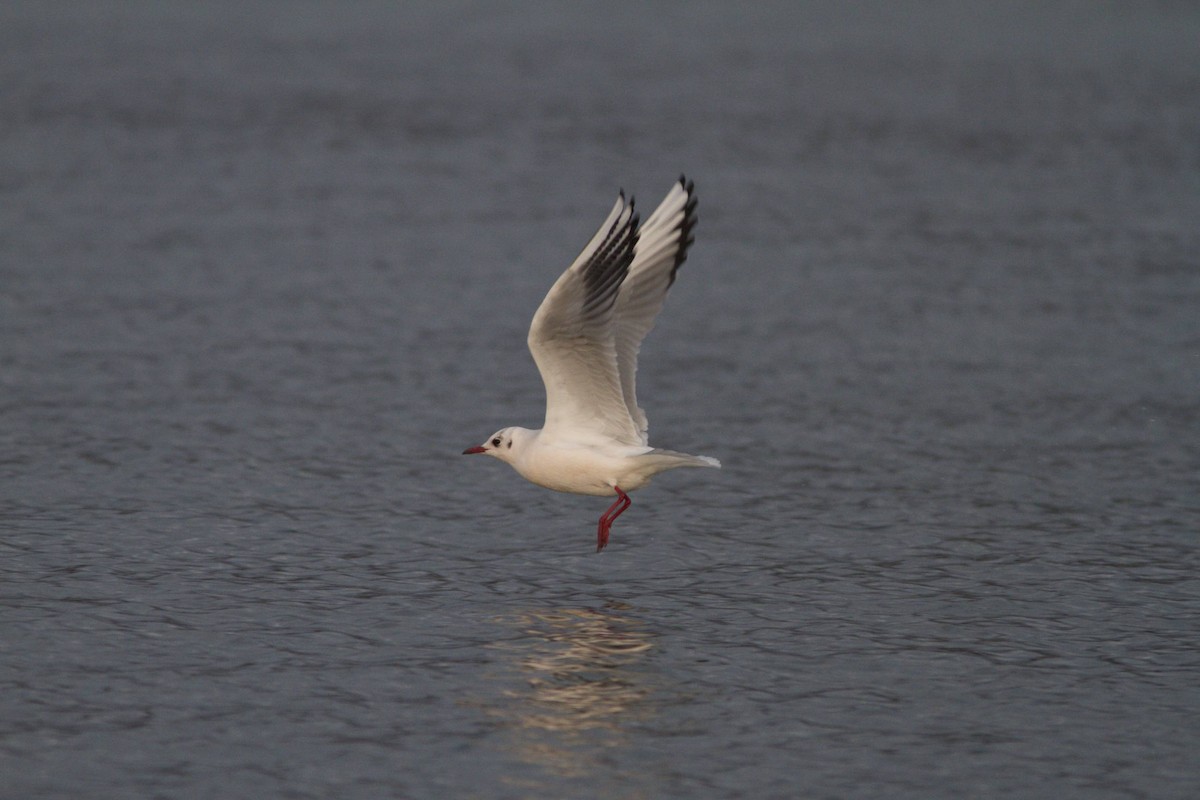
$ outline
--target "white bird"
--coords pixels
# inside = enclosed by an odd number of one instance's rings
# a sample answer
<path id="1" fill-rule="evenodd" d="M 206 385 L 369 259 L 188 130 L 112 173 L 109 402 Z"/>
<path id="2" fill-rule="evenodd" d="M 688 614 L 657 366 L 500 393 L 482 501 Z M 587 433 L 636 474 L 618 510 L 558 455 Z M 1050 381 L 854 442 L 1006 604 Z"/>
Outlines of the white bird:
<path id="1" fill-rule="evenodd" d="M 544 426 L 538 431 L 515 426 L 500 429 L 481 445 L 464 450 L 463 454 L 486 454 L 508 463 L 530 482 L 556 491 L 617 498 L 600 518 L 597 533 L 597 553 L 607 545 L 612 522 L 632 504 L 627 493 L 645 486 L 656 473 L 679 467 L 721 467 L 717 459 L 649 447 L 647 417 L 637 403 L 635 385 L 638 351 L 663 305 L 667 292 L 693 241 L 697 202 L 693 184 L 682 176 L 655 211 L 640 225 L 632 197 L 627 201 L 622 190 L 610 214 L 583 251 L 554 284 L 534 315 L 527 342 L 545 385 L 547 399 Z"/>

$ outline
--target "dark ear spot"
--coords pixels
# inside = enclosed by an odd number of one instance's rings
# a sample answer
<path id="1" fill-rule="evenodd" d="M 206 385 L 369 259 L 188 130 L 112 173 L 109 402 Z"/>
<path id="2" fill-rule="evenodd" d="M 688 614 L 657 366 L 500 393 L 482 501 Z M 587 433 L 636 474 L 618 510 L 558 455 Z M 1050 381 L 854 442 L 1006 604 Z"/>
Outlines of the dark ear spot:
<path id="1" fill-rule="evenodd" d="M 507 442 L 507 448 L 511 449 L 513 442 L 511 439 Z"/>

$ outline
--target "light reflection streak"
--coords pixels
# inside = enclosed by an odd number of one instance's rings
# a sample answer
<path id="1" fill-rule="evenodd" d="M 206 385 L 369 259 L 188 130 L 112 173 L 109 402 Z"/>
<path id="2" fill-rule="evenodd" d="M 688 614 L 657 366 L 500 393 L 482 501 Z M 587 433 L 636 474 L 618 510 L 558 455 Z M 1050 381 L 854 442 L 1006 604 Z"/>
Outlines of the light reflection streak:
<path id="1" fill-rule="evenodd" d="M 633 722 L 648 720 L 653 714 L 653 686 L 643 661 L 654 646 L 655 636 L 627 613 L 632 607 L 611 601 L 600 609 L 577 608 L 528 610 L 499 620 L 503 625 L 519 627 L 526 636 L 494 645 L 512 656 L 511 664 L 523 678 L 524 689 L 505 692 L 507 702 L 491 710 L 512 726 L 514 751 L 523 762 L 546 770 L 556 776 L 577 778 L 599 773 L 602 761 L 613 755 L 613 750 L 628 745 L 627 727 Z"/>

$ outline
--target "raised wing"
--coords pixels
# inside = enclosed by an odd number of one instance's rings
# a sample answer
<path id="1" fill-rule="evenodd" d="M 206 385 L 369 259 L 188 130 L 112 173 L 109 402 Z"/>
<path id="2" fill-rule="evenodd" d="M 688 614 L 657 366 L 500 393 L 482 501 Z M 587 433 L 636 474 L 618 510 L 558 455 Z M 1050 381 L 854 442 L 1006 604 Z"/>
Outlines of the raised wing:
<path id="1" fill-rule="evenodd" d="M 634 261 L 638 237 L 638 219 L 632 199 L 626 201 L 623 191 L 606 220 L 572 265 L 556 280 L 534 316 L 527 343 L 544 381 L 547 398 L 546 415 L 542 435 L 549 439 L 640 444 L 643 440 L 626 404 L 618 364 L 615 310 L 619 290 Z"/>
<path id="2" fill-rule="evenodd" d="M 696 209 L 697 203 L 693 183 L 682 176 L 657 208 L 641 226 L 628 274 L 621 286 L 615 305 L 615 347 L 623 401 L 636 427 L 640 444 L 648 444 L 648 421 L 636 398 L 637 359 L 642 341 L 653 326 L 679 268 L 686 259 L 688 249 L 694 240 L 692 231 L 697 221 Z"/>

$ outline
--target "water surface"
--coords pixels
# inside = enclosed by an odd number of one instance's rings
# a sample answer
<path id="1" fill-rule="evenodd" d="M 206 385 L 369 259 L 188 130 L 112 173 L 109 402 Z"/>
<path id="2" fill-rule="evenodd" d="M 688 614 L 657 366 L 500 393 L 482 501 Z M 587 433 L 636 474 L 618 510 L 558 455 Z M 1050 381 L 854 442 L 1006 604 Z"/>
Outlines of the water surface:
<path id="1" fill-rule="evenodd" d="M 1183 3 L 1136 10 L 1066 4 L 769 5 L 735 11 L 718 4 L 541 7 L 476 5 L 127 3 L 72 6 L 10 1 L 0 16 L 0 794 L 13 797 L 1194 797 L 1200 785 L 1197 670 L 1200 374 L 1200 16 Z M 624 187 L 648 210 L 682 170 L 698 183 L 697 244 L 644 351 L 639 384 L 655 444 L 720 457 L 724 470 L 667 474 L 636 495 L 603 555 L 593 554 L 595 522 L 607 503 L 528 486 L 506 467 L 457 455 L 503 424 L 539 425 L 543 394 L 523 339 L 534 308 Z"/>

